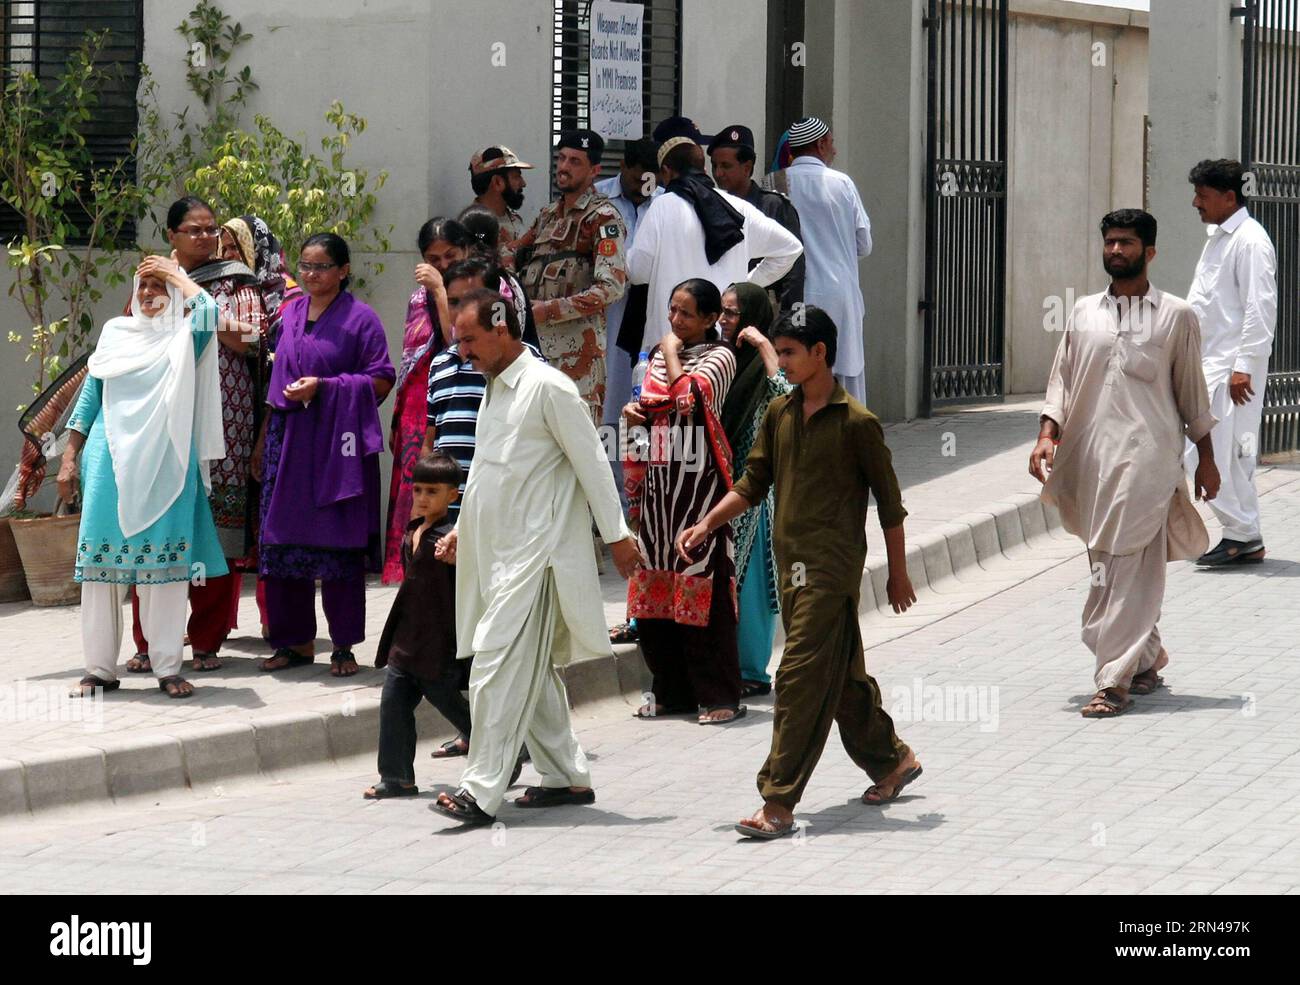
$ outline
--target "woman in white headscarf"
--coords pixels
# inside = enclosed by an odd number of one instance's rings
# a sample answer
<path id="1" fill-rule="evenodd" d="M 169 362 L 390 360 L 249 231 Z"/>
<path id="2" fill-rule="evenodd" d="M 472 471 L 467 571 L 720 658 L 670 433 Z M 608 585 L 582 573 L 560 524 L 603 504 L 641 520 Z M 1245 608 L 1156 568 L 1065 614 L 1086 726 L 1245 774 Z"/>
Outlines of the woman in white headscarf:
<path id="1" fill-rule="evenodd" d="M 82 625 L 86 672 L 74 694 L 119 688 L 116 667 L 123 629 L 122 606 L 132 585 L 139 595 L 142 621 L 160 689 L 175 699 L 193 695 L 193 687 L 180 675 L 189 583 L 228 573 L 206 493 L 210 483 L 209 466 L 225 457 L 215 335 L 219 315 L 216 303 L 173 259 L 147 257 L 137 270 L 130 315 L 108 321 L 88 365 L 89 374 L 68 425 L 70 439 L 58 477 L 60 497 L 72 500 L 80 484 L 82 510 L 75 576 L 82 585 Z"/>

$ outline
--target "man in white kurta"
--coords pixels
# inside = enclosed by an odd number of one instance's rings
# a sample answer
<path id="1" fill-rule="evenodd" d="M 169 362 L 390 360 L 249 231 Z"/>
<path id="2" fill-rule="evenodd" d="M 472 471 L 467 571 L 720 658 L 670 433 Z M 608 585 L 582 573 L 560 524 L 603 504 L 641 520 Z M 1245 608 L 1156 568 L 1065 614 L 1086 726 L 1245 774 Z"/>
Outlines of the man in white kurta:
<path id="1" fill-rule="evenodd" d="M 1201 326 L 1203 367 L 1212 411 L 1218 422 L 1212 431 L 1215 459 L 1222 471 L 1222 489 L 1210 506 L 1222 527 L 1222 541 L 1197 561 L 1204 566 L 1261 562 L 1265 554 L 1254 479 L 1263 406 L 1277 313 L 1276 252 L 1266 229 L 1250 215 L 1241 198 L 1242 170 L 1238 161 L 1201 161 L 1190 175 L 1196 191 L 1194 203 L 1207 227 L 1208 238 L 1197 265 L 1188 300 L 1198 317 Z M 1195 468 L 1195 451 L 1187 448 L 1187 469 Z"/>
<path id="2" fill-rule="evenodd" d="M 828 167 L 835 154 L 833 135 L 825 123 L 817 118 L 804 118 L 790 129 L 790 147 L 795 160 L 782 172 L 785 190 L 799 213 L 806 260 L 804 302 L 825 309 L 838 328 L 835 377 L 858 402 L 866 403 L 863 328 L 865 306 L 859 280 L 859 258 L 869 255 L 872 249 L 870 222 L 854 183 L 846 173 Z"/>
<path id="3" fill-rule="evenodd" d="M 799 238 L 745 200 L 714 188 L 713 192 L 742 216 L 744 238 L 711 264 L 706 255 L 704 229 L 692 203 L 674 192 L 670 182 L 679 174 L 666 166 L 661 177 L 668 190 L 654 199 L 641 220 L 636 237 L 626 255 L 627 275 L 632 284 L 649 284 L 643 350 L 648 352 L 669 332 L 668 309 L 672 289 L 685 280 L 697 277 L 709 280 L 722 292 L 733 283 L 749 281 L 765 288 L 784 277 L 804 250 Z M 704 149 L 695 144 L 699 163 L 692 170 L 703 173 Z M 750 270 L 751 259 L 761 261 Z M 661 162 L 666 158 L 661 148 Z"/>
<path id="4" fill-rule="evenodd" d="M 510 327 L 484 327 L 474 299 L 492 292 L 471 293 L 457 318 L 456 331 L 462 355 L 489 378 L 477 420 L 475 457 L 454 537 L 458 657 L 474 659 L 470 678 L 471 736 L 468 762 L 458 795 L 467 794 L 487 820 L 499 809 L 524 742 L 542 779 L 540 788 L 530 788 L 520 806 L 547 806 L 550 791 L 575 794 L 577 804 L 594 801 L 587 761 L 571 728 L 566 690 L 556 666 L 611 652 L 590 533 L 593 516 L 601 537 L 611 546 L 620 572 L 629 574 L 639 553 L 626 525 L 604 449 L 575 383 L 563 373 L 533 358 L 519 341 L 512 307 L 502 307 Z"/>
<path id="5" fill-rule="evenodd" d="M 1088 718 L 1114 715 L 1130 707 L 1129 692 L 1148 693 L 1163 682 L 1157 672 L 1169 661 L 1157 629 L 1168 561 L 1195 557 L 1209 545 L 1205 527 L 1188 496 L 1182 465 L 1183 440 L 1195 442 L 1202 456 L 1196 475 L 1197 492 L 1211 499 L 1219 485 L 1208 434 L 1213 423 L 1201 369 L 1197 319 L 1186 302 L 1149 285 L 1145 263 L 1154 256 L 1155 220 L 1139 210 L 1120 210 L 1103 219 L 1104 263 L 1113 280 L 1109 290 L 1079 299 L 1068 318 L 1051 371 L 1038 442 L 1031 457 L 1030 472 L 1046 483 L 1041 498 L 1059 509 L 1063 526 L 1086 543 L 1093 579 L 1084 611 L 1082 639 L 1096 657 L 1096 695 L 1082 711 Z"/>

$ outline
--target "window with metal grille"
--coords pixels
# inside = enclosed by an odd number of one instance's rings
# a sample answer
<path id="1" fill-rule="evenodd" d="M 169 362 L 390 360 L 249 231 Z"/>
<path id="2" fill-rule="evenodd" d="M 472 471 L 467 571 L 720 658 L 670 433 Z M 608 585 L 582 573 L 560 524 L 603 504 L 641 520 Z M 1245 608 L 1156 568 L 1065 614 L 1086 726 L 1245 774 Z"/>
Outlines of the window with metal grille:
<path id="1" fill-rule="evenodd" d="M 589 127 L 589 43 L 590 0 L 555 0 L 552 123 L 552 145 L 557 142 L 563 130 Z M 657 122 L 680 112 L 681 0 L 644 0 L 642 97 L 644 136 L 649 137 Z M 602 176 L 615 174 L 622 159 L 624 140 L 606 140 L 602 163 Z M 555 194 L 553 159 L 550 165 L 552 198 Z"/>
<path id="2" fill-rule="evenodd" d="M 33 71 L 41 80 L 54 80 L 63 70 L 70 54 L 80 45 L 87 31 L 109 31 L 108 41 L 99 53 L 98 64 L 113 68 L 110 81 L 98 91 L 98 108 L 81 130 L 96 168 L 109 168 L 129 153 L 139 125 L 136 97 L 143 50 L 143 0 L 0 0 L 0 59 L 5 79 L 11 71 Z M 15 210 L 0 202 L 0 240 L 7 242 L 21 232 L 21 223 Z M 123 244 L 135 241 L 134 223 L 122 231 Z M 126 173 L 134 179 L 133 164 Z"/>

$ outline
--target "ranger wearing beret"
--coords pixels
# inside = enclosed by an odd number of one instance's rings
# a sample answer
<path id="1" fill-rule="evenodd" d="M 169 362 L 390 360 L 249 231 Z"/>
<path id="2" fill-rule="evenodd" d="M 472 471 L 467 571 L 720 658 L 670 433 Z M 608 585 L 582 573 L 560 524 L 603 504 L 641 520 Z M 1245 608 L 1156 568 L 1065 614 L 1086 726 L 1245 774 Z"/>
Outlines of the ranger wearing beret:
<path id="1" fill-rule="evenodd" d="M 625 225 L 617 207 L 592 187 L 599 170 L 604 140 L 590 129 L 563 132 L 557 144 L 555 182 L 561 197 L 543 208 L 528 231 L 510 246 L 517 272 L 530 299 L 544 357 L 573 380 L 590 407 L 595 425 L 602 420 L 606 375 L 606 309 L 625 293 L 626 277 L 624 249 Z"/>

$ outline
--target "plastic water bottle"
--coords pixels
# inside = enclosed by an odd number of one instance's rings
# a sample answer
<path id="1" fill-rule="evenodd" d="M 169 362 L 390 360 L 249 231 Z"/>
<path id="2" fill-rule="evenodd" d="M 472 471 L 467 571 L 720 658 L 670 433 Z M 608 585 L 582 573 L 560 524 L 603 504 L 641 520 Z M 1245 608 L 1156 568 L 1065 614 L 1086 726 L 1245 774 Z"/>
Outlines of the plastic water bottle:
<path id="1" fill-rule="evenodd" d="M 645 350 L 639 353 L 638 361 L 632 372 L 632 381 L 631 396 L 632 402 L 638 401 L 641 394 L 643 383 L 649 371 L 649 355 Z"/>

